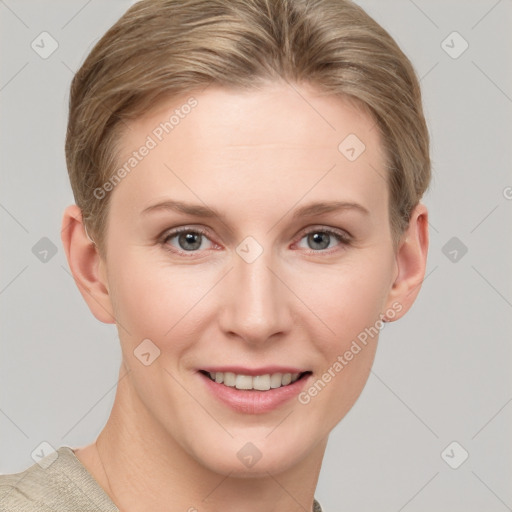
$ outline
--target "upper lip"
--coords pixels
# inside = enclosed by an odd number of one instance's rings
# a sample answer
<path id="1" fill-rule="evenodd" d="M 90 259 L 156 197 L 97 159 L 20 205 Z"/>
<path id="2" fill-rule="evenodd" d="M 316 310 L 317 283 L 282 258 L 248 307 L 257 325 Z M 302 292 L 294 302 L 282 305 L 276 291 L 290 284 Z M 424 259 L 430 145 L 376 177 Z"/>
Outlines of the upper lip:
<path id="1" fill-rule="evenodd" d="M 309 370 L 294 367 L 273 365 L 275 366 L 270 366 L 255 368 L 248 368 L 240 366 L 212 366 L 199 368 L 200 370 L 211 373 L 223 372 L 221 373 L 229 372 L 240 375 L 256 376 L 261 375 L 281 373 L 284 374 L 289 373 L 293 374 L 297 373 L 300 374 L 309 371 Z"/>

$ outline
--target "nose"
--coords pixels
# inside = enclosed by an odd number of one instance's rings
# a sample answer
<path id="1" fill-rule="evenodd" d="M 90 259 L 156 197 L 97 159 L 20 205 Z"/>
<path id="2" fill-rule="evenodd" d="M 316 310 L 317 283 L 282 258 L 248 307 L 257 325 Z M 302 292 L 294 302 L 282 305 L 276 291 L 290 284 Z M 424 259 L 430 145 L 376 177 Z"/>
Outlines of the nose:
<path id="1" fill-rule="evenodd" d="M 274 341 L 289 331 L 292 324 L 292 317 L 290 309 L 290 293 L 280 277 L 276 262 L 272 260 L 271 250 L 263 252 L 255 261 L 248 262 L 238 255 L 234 253 L 234 266 L 224 280 L 224 302 L 218 318 L 220 326 L 225 335 L 234 338 L 238 338 L 251 345 L 261 345 L 270 340 Z"/>

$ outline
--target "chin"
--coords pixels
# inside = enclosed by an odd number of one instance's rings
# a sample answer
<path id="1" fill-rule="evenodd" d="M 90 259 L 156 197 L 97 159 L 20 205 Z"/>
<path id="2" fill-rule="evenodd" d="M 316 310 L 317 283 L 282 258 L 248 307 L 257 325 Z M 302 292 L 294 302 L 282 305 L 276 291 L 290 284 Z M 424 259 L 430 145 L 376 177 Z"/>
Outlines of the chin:
<path id="1" fill-rule="evenodd" d="M 242 478 L 246 479 L 267 477 L 271 475 L 277 475 L 297 466 L 312 452 L 314 445 L 308 447 L 308 439 L 296 439 L 291 442 L 290 438 L 285 445 L 282 439 L 277 436 L 275 440 L 268 439 L 254 442 L 255 443 L 241 441 L 240 438 L 230 439 L 229 443 L 222 445 L 217 441 L 215 450 L 209 449 L 204 446 L 195 446 L 191 454 L 201 466 L 212 472 L 236 478 Z"/>

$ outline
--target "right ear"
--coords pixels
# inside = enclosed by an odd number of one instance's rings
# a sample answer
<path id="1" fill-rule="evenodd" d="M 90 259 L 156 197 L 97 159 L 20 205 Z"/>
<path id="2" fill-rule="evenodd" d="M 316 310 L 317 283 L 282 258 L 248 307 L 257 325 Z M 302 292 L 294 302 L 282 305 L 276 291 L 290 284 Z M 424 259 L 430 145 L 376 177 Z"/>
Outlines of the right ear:
<path id="1" fill-rule="evenodd" d="M 101 257 L 95 244 L 89 239 L 83 223 L 81 209 L 76 205 L 70 205 L 65 209 L 62 222 L 61 239 L 72 275 L 83 297 L 94 316 L 103 323 L 115 323 L 112 305 L 110 297 L 105 263 Z"/>

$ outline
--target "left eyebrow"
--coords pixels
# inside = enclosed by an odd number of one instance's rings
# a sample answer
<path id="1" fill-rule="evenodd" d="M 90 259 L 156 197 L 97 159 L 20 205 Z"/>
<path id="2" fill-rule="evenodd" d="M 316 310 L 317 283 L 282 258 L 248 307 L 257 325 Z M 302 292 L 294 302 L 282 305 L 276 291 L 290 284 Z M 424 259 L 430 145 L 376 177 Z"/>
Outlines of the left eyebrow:
<path id="1" fill-rule="evenodd" d="M 332 201 L 328 202 L 321 202 L 311 203 L 296 209 L 293 215 L 293 220 L 303 217 L 313 216 L 338 211 L 356 211 L 366 216 L 370 214 L 369 210 L 360 204 L 359 203 L 339 201 Z"/>

